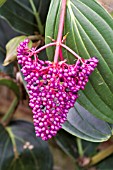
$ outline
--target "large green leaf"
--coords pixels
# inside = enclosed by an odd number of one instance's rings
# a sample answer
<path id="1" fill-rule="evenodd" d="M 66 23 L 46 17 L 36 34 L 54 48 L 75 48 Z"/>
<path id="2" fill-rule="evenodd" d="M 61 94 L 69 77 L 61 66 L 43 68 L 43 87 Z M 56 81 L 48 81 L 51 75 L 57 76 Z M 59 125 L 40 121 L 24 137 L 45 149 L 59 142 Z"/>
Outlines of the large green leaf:
<path id="1" fill-rule="evenodd" d="M 85 157 L 90 160 L 94 155 L 98 154 L 98 150 L 100 146 L 100 144 L 98 143 L 90 142 L 83 140 L 78 141 L 81 143 L 81 148 L 78 147 L 79 145 L 77 141 L 77 138 L 76 138 L 63 130 L 59 131 L 55 138 L 55 139 L 57 143 L 66 154 L 67 154 L 76 161 L 78 158 L 78 161 L 81 155 L 79 155 L 80 153 L 79 154 L 79 149 L 81 149 L 83 158 L 81 159 L 84 159 L 80 161 L 80 164 L 84 163 L 81 161 L 85 161 Z M 106 158 L 105 158 L 97 164 L 93 165 L 94 169 L 97 170 L 112 170 L 113 168 L 113 155 L 110 156 Z M 81 170 L 88 169 L 84 167 L 82 168 L 81 169 Z M 108 145 L 110 144 L 108 141 Z M 104 152 L 104 147 L 103 150 Z"/>
<path id="2" fill-rule="evenodd" d="M 14 92 L 17 98 L 21 97 L 20 96 L 20 92 L 19 87 L 17 84 L 17 82 L 16 84 L 13 80 L 0 77 L 0 85 L 2 85 L 6 86 Z"/>
<path id="3" fill-rule="evenodd" d="M 0 17 L 0 47 L 1 47 L 5 49 L 5 46 L 8 41 L 14 37 L 18 35 L 20 35 L 20 34 L 14 31 L 10 26 L 4 19 Z"/>
<path id="4" fill-rule="evenodd" d="M 100 142 L 108 140 L 111 136 L 112 134 L 110 125 L 106 122 L 95 117 L 91 114 L 79 104 L 77 102 L 74 107 L 70 109 L 67 118 L 67 122 L 63 125 L 63 129 L 65 130 L 71 134 L 78 137 L 83 139 L 86 140 L 94 142 Z"/>
<path id="5" fill-rule="evenodd" d="M 92 0 L 67 0 L 67 8 L 65 21 L 64 32 L 64 36 L 68 31 L 69 33 L 65 44 L 75 51 L 83 58 L 89 58 L 95 55 L 99 59 L 99 63 L 97 68 L 90 77 L 90 80 L 85 89 L 79 93 L 80 95 L 78 100 L 82 106 L 84 106 L 86 109 L 99 118 L 109 122 L 113 124 L 113 65 L 113 19 L 96 1 Z M 49 12 L 47 20 L 46 31 L 46 36 L 50 36 L 56 39 L 58 30 L 59 17 L 61 2 L 60 0 L 56 1 L 52 0 L 51 3 Z M 65 50 L 63 52 L 64 56 L 68 61 L 68 63 L 74 63 L 74 57 Z M 47 51 L 50 60 L 53 60 L 54 49 L 51 46 Z M 50 42 L 50 40 L 46 38 L 46 43 Z"/>
<path id="6" fill-rule="evenodd" d="M 52 157 L 50 152 L 48 146 L 47 142 L 42 141 L 40 138 L 36 138 L 33 125 L 31 123 L 24 121 L 13 121 L 9 126 L 5 128 L 1 125 L 0 126 L 0 159 L 0 169 L 3 170 L 46 170 L 52 170 Z"/>
<path id="7" fill-rule="evenodd" d="M 64 152 L 76 160 L 80 155 L 79 156 L 78 142 L 78 140 L 80 144 L 81 142 L 81 148 L 83 153 L 82 154 L 86 156 L 90 157 L 97 153 L 96 147 L 97 148 L 99 144 L 99 143 L 90 142 L 83 140 L 78 139 L 72 135 L 63 130 L 60 130 L 56 136 L 55 139 L 57 143 L 61 148 Z"/>
<path id="8" fill-rule="evenodd" d="M 7 0 L 6 3 L 3 4 L 0 10 L 0 15 L 2 16 L 11 24 L 12 28 L 13 28 L 22 33 L 29 34 L 35 33 L 33 32 L 35 31 L 39 31 L 39 25 L 37 25 L 36 21 L 35 14 L 30 4 L 30 0 L 12 0 L 13 1 Z M 43 25 L 45 24 L 46 17 L 50 1 L 51 0 L 46 0 L 46 4 L 44 1 L 42 3 L 42 0 L 35 0 L 31 2 L 34 4 L 34 8 L 36 8 L 37 15 L 38 15 Z"/>
<path id="9" fill-rule="evenodd" d="M 76 142 L 76 137 L 72 135 L 71 135 L 62 129 L 61 129 L 56 136 L 55 139 L 57 143 L 62 149 L 67 154 L 75 159 L 78 157 L 78 152 Z"/>

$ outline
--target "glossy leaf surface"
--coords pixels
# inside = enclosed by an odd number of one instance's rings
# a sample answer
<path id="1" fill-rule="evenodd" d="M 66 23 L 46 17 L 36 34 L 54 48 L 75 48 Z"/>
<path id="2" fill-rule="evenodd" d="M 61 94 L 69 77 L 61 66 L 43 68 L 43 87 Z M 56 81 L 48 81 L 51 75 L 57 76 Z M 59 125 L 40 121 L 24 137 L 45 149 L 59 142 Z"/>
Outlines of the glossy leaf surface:
<path id="1" fill-rule="evenodd" d="M 11 0 L 13 1 L 7 0 L 6 3 L 3 4 L 0 10 L 0 15 L 6 19 L 11 25 L 13 29 L 15 29 L 19 32 L 26 34 L 33 34 L 35 30 L 36 31 L 39 31 L 39 28 L 36 22 L 35 14 L 30 4 L 30 1 L 26 0 Z M 36 12 L 37 12 L 42 23 L 44 26 L 45 22 L 47 13 L 50 1 L 51 0 L 46 0 L 46 2 L 43 0 L 35 0 L 31 2 L 33 3 L 35 8 L 36 8 Z"/>
<path id="2" fill-rule="evenodd" d="M 100 142 L 108 140 L 111 137 L 112 133 L 110 125 L 106 122 L 95 117 L 91 114 L 79 104 L 76 101 L 75 107 L 70 109 L 67 118 L 67 122 L 63 125 L 63 129 L 70 133 L 71 134 L 78 137 L 83 139 L 86 140 L 94 142 Z"/>
<path id="3" fill-rule="evenodd" d="M 55 139 L 57 143 L 62 149 L 63 151 L 74 159 L 76 160 L 80 155 L 79 154 L 78 146 L 77 141 L 78 140 L 77 137 L 75 137 L 72 135 L 63 130 L 59 131 L 55 138 Z M 99 143 L 89 142 L 84 140 L 80 140 L 82 148 L 83 155 L 90 157 L 91 156 L 97 153 L 96 149 L 98 147 Z"/>
<path id="4" fill-rule="evenodd" d="M 107 141 L 106 143 L 98 143 L 90 142 L 83 140 L 78 141 L 80 142 L 80 143 L 83 155 L 83 157 L 81 161 L 79 159 L 80 159 L 80 155 L 78 147 L 79 145 L 77 141 L 77 138 L 68 133 L 63 130 L 61 130 L 57 135 L 55 138 L 55 139 L 57 143 L 61 148 L 62 150 L 76 161 L 78 159 L 78 162 L 81 164 L 78 166 L 82 166 L 86 161 L 85 158 L 90 160 L 93 156 L 95 156 L 100 152 L 104 151 L 104 149 L 106 149 L 111 145 L 110 142 L 111 141 Z M 102 170 L 112 170 L 113 165 L 112 161 L 113 157 L 111 154 L 110 156 L 105 158 L 102 160 L 97 164 L 93 165 L 92 169 L 91 166 L 89 169 Z M 87 168 L 83 167 L 79 167 L 77 168 L 83 170 Z M 101 144 L 104 146 L 102 148 Z M 101 149 L 99 152 L 99 148 Z M 99 156 L 97 160 L 100 158 Z M 102 154 L 101 156 L 103 156 Z M 108 142 L 108 145 L 107 143 Z"/>
<path id="5" fill-rule="evenodd" d="M 47 142 L 45 142 L 35 136 L 34 129 L 33 125 L 31 123 L 24 121 L 13 121 L 5 130 L 1 124 L 0 127 L 0 147 L 0 153 L 2 153 L 2 156 L 0 160 L 0 169 L 3 170 L 28 170 L 43 170 L 47 169 L 48 170 L 52 170 L 52 156 L 49 150 Z"/>
<path id="6" fill-rule="evenodd" d="M 63 151 L 67 153 L 67 154 L 75 159 L 78 157 L 78 152 L 76 142 L 76 137 L 72 135 L 71 135 L 65 131 L 64 130 L 60 130 L 56 136 L 55 139 L 57 143 L 62 149 Z"/>

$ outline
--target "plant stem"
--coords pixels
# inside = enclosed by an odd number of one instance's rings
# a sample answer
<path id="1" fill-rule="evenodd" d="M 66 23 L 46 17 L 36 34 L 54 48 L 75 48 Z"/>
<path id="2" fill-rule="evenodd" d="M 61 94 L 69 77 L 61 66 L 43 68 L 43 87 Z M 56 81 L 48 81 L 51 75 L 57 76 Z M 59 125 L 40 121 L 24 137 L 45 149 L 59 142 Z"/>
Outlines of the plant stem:
<path id="1" fill-rule="evenodd" d="M 34 53 L 38 53 L 47 48 L 51 46 L 55 46 L 56 44 L 56 42 L 52 42 L 54 43 L 50 43 L 45 45 L 38 49 L 39 50 L 34 51 Z"/>
<path id="2" fill-rule="evenodd" d="M 60 17 L 59 26 L 57 40 L 56 49 L 55 50 L 54 63 L 57 63 L 58 61 L 59 54 L 61 46 L 62 36 L 64 24 L 64 21 L 66 9 L 66 4 L 67 0 L 62 0 L 61 9 Z"/>
<path id="3" fill-rule="evenodd" d="M 30 3 L 34 13 L 36 20 L 38 25 L 39 31 L 43 36 L 44 33 L 44 28 L 41 22 L 39 14 L 36 9 L 34 4 L 33 0 L 29 0 Z"/>
<path id="4" fill-rule="evenodd" d="M 107 148 L 101 151 L 91 158 L 90 165 L 89 163 L 90 166 L 94 165 L 98 163 L 104 159 L 112 154 L 113 154 L 113 145 L 112 145 Z"/>
<path id="5" fill-rule="evenodd" d="M 6 129 L 10 137 L 12 142 L 13 148 L 15 158 L 16 160 L 19 156 L 19 154 L 17 150 L 16 142 L 15 137 L 10 127 L 7 127 Z"/>
<path id="6" fill-rule="evenodd" d="M 71 49 L 69 47 L 62 43 L 60 43 L 60 46 L 64 48 L 72 54 L 78 59 L 82 62 L 82 61 L 81 57 L 77 54 Z M 47 44 L 38 49 L 38 50 L 32 52 L 36 53 L 34 54 L 39 53 L 43 50 L 51 46 L 57 46 L 57 42 L 54 42 Z M 59 55 L 61 60 L 63 60 L 62 50 L 63 49 L 59 48 Z"/>
<path id="7" fill-rule="evenodd" d="M 59 56 L 61 61 L 64 60 L 63 55 L 61 47 L 59 51 Z"/>
<path id="8" fill-rule="evenodd" d="M 71 53 L 72 54 L 78 59 L 81 61 L 82 61 L 80 56 L 77 54 L 71 49 L 67 46 L 65 44 L 61 43 L 61 46 Z"/>
<path id="9" fill-rule="evenodd" d="M 77 137 L 76 141 L 77 141 L 78 152 L 80 157 L 83 157 L 84 153 L 82 146 L 82 140 L 81 139 Z"/>
<path id="10" fill-rule="evenodd" d="M 1 121 L 2 124 L 5 125 L 8 123 L 12 116 L 18 104 L 18 99 L 19 98 L 15 97 L 9 109 L 3 117 Z"/>

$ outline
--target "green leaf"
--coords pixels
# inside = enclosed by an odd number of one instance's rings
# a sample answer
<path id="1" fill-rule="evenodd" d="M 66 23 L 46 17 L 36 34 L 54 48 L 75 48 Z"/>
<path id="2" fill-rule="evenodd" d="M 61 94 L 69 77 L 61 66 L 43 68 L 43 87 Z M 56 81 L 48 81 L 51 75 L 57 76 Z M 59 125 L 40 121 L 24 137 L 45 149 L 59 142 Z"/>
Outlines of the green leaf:
<path id="1" fill-rule="evenodd" d="M 104 122 L 104 121 L 99 119 L 95 117 L 91 114 L 79 104 L 76 101 L 75 107 L 70 109 L 67 118 L 67 122 L 63 125 L 63 129 L 70 133 L 71 134 L 78 137 L 83 139 L 86 140 L 94 142 L 100 142 L 108 140 L 111 136 L 112 134 L 111 129 L 108 123 Z"/>
<path id="2" fill-rule="evenodd" d="M 59 8 L 60 4 L 60 0 L 54 1 L 55 0 L 51 0 L 51 1 L 48 14 L 46 23 L 45 36 L 45 40 L 46 44 L 50 43 L 52 41 L 47 37 L 49 36 L 54 39 L 57 39 L 58 28 L 59 20 L 59 11 L 60 13 Z M 56 48 L 52 47 L 50 47 L 46 49 L 48 57 L 49 60 L 53 61 L 54 57 L 54 49 Z"/>
<path id="3" fill-rule="evenodd" d="M 55 139 L 57 143 L 65 153 L 71 157 L 76 161 L 78 157 L 79 159 L 80 157 L 78 149 L 77 142 L 76 138 L 63 130 L 60 130 L 56 136 Z M 100 144 L 98 143 L 90 142 L 83 140 L 81 140 L 81 143 L 83 155 L 83 161 L 85 156 L 86 157 L 90 159 L 92 157 L 99 153 L 97 149 L 98 148 L 99 150 Z M 112 170 L 113 165 L 112 161 L 113 157 L 112 155 L 104 159 L 100 162 L 99 163 L 94 165 L 93 168 L 94 166 L 96 170 Z M 83 170 L 86 168 L 80 168 Z M 108 144 L 110 144 L 109 141 Z"/>
<path id="4" fill-rule="evenodd" d="M 37 25 L 36 21 L 36 17 L 34 12 L 31 7 L 30 2 L 27 0 L 19 1 L 21 0 L 11 0 L 13 1 L 8 1 L 1 7 L 0 11 L 0 15 L 6 19 L 11 25 L 13 29 L 17 30 L 19 32 L 26 34 L 32 34 L 36 31 L 39 31 L 39 25 Z M 40 22 L 42 19 L 42 24 L 44 25 L 50 1 L 51 0 L 45 0 L 47 1 L 45 5 L 42 6 L 41 1 L 43 0 L 35 0 L 31 2 L 35 4 L 34 5 L 37 11 L 38 15 Z M 42 16 L 41 13 L 44 13 Z M 40 12 L 38 12 L 39 9 Z M 41 18 L 40 16 L 41 14 Z"/>
<path id="5" fill-rule="evenodd" d="M 0 76 L 0 85 L 4 85 L 11 89 L 15 94 L 17 97 L 18 98 L 20 98 L 20 92 L 19 87 L 15 82 L 10 79 L 2 78 Z"/>
<path id="6" fill-rule="evenodd" d="M 110 13 L 113 18 L 113 11 Z"/>
<path id="7" fill-rule="evenodd" d="M 0 7 L 7 1 L 5 0 L 0 0 Z"/>
<path id="8" fill-rule="evenodd" d="M 0 17 L 0 48 L 1 46 L 4 50 L 5 48 L 5 46 L 8 41 L 14 37 L 18 36 L 20 34 L 16 32 L 15 32 L 5 20 L 6 19 L 4 19 Z"/>
<path id="9" fill-rule="evenodd" d="M 96 169 L 99 170 L 112 170 L 113 168 L 113 155 L 109 156 L 109 157 L 105 159 L 96 166 Z"/>
<path id="10" fill-rule="evenodd" d="M 79 155 L 77 142 L 77 138 L 63 130 L 60 130 L 56 136 L 55 139 L 57 143 L 65 153 L 76 160 L 80 155 Z M 84 156 L 86 156 L 90 157 L 97 153 L 96 147 L 97 148 L 99 144 L 99 143 L 90 142 L 83 140 L 81 140 L 82 151 Z"/>
<path id="11" fill-rule="evenodd" d="M 89 58 L 95 55 L 99 60 L 98 68 L 96 69 L 90 77 L 90 80 L 87 85 L 84 91 L 81 91 L 78 101 L 82 106 L 94 115 L 99 118 L 109 122 L 113 124 L 113 103 L 112 105 L 113 97 L 113 66 L 112 68 L 113 62 L 113 20 L 111 16 L 107 13 L 105 9 L 100 6 L 96 1 L 92 0 L 67 0 L 67 8 L 65 21 L 64 32 L 64 36 L 68 32 L 70 33 L 67 37 L 66 44 L 83 58 Z M 47 18 L 46 31 L 46 35 L 56 39 L 58 30 L 59 18 L 60 9 L 61 1 L 54 2 L 53 0 L 51 2 L 49 13 Z M 74 57 L 69 53 L 65 50 L 63 50 L 64 57 L 68 60 L 68 63 L 74 63 Z M 47 51 L 50 60 L 53 60 L 54 49 L 51 46 Z M 50 42 L 50 40 L 46 38 L 46 43 Z"/>
<path id="12" fill-rule="evenodd" d="M 60 130 L 56 136 L 55 139 L 57 143 L 61 148 L 64 152 L 76 161 L 80 157 L 78 149 L 77 142 L 76 138 L 63 130 Z M 90 142 L 83 140 L 81 140 L 81 143 L 83 155 L 83 161 L 85 156 L 86 157 L 90 159 L 92 157 L 97 154 L 98 154 L 97 148 L 99 148 L 99 143 Z M 113 165 L 112 161 L 113 157 L 112 155 L 104 159 L 100 162 L 94 166 L 92 166 L 96 168 L 96 170 L 112 170 Z M 86 168 L 80 168 L 83 170 Z"/>
<path id="13" fill-rule="evenodd" d="M 16 37 L 10 40 L 6 45 L 6 57 L 4 61 L 3 66 L 5 66 L 12 62 L 13 61 L 15 61 L 17 57 L 17 48 L 20 42 L 21 42 L 27 37 L 25 36 L 19 36 L 17 37 Z"/>
<path id="14" fill-rule="evenodd" d="M 76 137 L 75 137 L 72 135 L 71 135 L 62 129 L 62 130 L 59 131 L 56 136 L 55 139 L 57 143 L 61 148 L 65 153 L 66 151 L 66 155 L 67 154 L 75 159 L 78 157 L 78 154 L 76 142 Z"/>
<path id="15" fill-rule="evenodd" d="M 14 62 L 17 58 L 17 48 L 20 43 L 21 42 L 26 38 L 28 37 L 26 36 L 19 36 L 15 37 L 9 41 L 6 45 L 6 57 L 4 61 L 3 66 L 5 66 L 12 62 L 13 60 Z M 31 48 L 32 46 L 32 42 L 30 41 L 28 46 Z"/>
<path id="16" fill-rule="evenodd" d="M 48 170 L 52 170 L 52 156 L 48 147 L 48 146 L 47 142 L 42 141 L 40 138 L 36 138 L 34 131 L 34 127 L 33 127 L 32 123 L 31 123 L 24 121 L 14 121 L 5 129 L 1 124 L 0 127 L 0 153 L 2 153 L 0 161 L 0 169 L 3 170 L 28 170 L 43 170 L 47 169 Z"/>

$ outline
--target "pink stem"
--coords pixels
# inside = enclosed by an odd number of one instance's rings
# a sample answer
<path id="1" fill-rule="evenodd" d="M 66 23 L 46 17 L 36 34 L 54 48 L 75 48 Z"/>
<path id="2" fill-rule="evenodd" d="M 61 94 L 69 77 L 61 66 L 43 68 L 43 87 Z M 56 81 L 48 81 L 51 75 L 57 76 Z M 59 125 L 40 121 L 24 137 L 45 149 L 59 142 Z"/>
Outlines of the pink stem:
<path id="1" fill-rule="evenodd" d="M 59 56 L 61 61 L 64 60 L 62 52 L 62 48 L 60 48 L 59 52 Z"/>
<path id="2" fill-rule="evenodd" d="M 57 40 L 55 52 L 54 59 L 54 63 L 57 63 L 58 61 L 59 54 L 61 46 L 60 43 L 61 45 L 62 37 L 63 29 L 64 25 L 64 21 L 66 9 L 66 3 L 67 1 L 66 0 L 62 0 L 61 9 L 60 17 L 59 26 Z"/>
<path id="3" fill-rule="evenodd" d="M 77 54 L 71 49 L 67 46 L 66 45 L 61 43 L 60 45 L 72 54 L 78 59 L 81 61 L 82 61 L 81 57 Z"/>
<path id="4" fill-rule="evenodd" d="M 52 42 L 54 43 L 50 43 L 45 45 L 38 49 L 39 50 L 34 51 L 34 53 L 38 53 L 47 48 L 51 46 L 55 46 L 56 44 L 56 42 Z"/>

